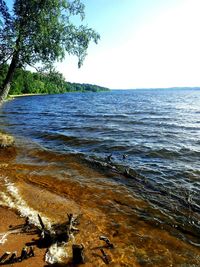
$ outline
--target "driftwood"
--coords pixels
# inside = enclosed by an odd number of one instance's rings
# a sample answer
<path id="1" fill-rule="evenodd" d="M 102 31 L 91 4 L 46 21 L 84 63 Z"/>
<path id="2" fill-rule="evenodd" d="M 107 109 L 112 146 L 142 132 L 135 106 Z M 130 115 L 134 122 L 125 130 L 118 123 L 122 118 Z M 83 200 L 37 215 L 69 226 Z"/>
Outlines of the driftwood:
<path id="1" fill-rule="evenodd" d="M 100 250 L 102 254 L 103 259 L 106 264 L 109 264 L 111 261 L 111 259 L 109 255 L 105 253 L 105 252 L 101 247 Z"/>
<path id="2" fill-rule="evenodd" d="M 17 252 L 13 252 L 12 255 L 3 263 L 10 264 L 15 263 L 17 260 Z"/>
<path id="3" fill-rule="evenodd" d="M 68 257 L 67 251 L 65 254 L 63 245 L 70 240 L 71 235 L 80 230 L 76 227 L 79 223 L 79 217 L 74 215 L 71 213 L 67 215 L 67 222 L 62 224 L 58 224 L 52 225 L 51 230 L 47 229 L 40 215 L 38 213 L 39 227 L 37 227 L 31 224 L 29 218 L 27 217 L 24 224 L 16 227 L 13 230 L 19 233 L 23 231 L 19 231 L 21 228 L 29 233 L 32 228 L 34 231 L 30 233 L 36 233 L 39 235 L 39 239 L 34 242 L 26 244 L 28 245 L 22 248 L 20 256 L 17 257 L 17 252 L 9 253 L 11 252 L 5 252 L 0 258 L 0 265 L 12 264 L 17 262 L 21 262 L 31 257 L 35 256 L 34 250 L 33 246 L 29 245 L 34 244 L 40 247 L 46 247 L 47 249 L 45 256 L 45 261 L 51 264 L 58 263 L 64 258 Z M 77 264 L 85 264 L 84 245 L 72 244 L 72 263 L 76 265 Z M 97 255 L 106 263 L 104 264 L 109 264 L 111 261 L 111 257 L 103 250 L 114 248 L 114 245 L 110 241 L 108 237 L 102 235 L 98 238 L 107 244 L 104 246 L 98 247 L 103 255 Z"/>
<path id="4" fill-rule="evenodd" d="M 28 252 L 28 246 L 27 248 L 26 246 L 22 248 L 21 254 L 18 258 L 17 256 L 17 252 L 13 252 L 11 255 L 11 252 L 5 252 L 0 258 L 0 265 L 4 265 L 11 264 L 18 262 L 20 262 L 34 256 L 35 255 L 34 252 L 33 247 L 30 247 Z"/>
<path id="5" fill-rule="evenodd" d="M 45 230 L 45 226 L 40 215 L 38 213 L 38 219 L 41 226 L 42 231 L 44 228 Z"/>
<path id="6" fill-rule="evenodd" d="M 40 238 L 38 242 L 39 246 L 42 247 L 46 247 L 50 246 L 53 242 L 53 236 L 52 236 L 50 231 L 46 229 L 45 230 L 45 226 L 42 220 L 42 219 L 38 213 L 38 218 L 41 228 L 42 229 L 38 228 Z"/>
<path id="7" fill-rule="evenodd" d="M 125 159 L 129 156 L 127 154 L 123 154 L 122 157 L 124 159 Z"/>
<path id="8" fill-rule="evenodd" d="M 40 215 L 38 213 L 38 219 L 41 227 L 38 229 L 40 238 L 39 241 L 39 245 L 46 248 L 56 243 L 68 242 L 71 237 L 72 237 L 74 232 L 78 232 L 80 230 L 79 229 L 75 227 L 78 223 L 78 217 L 76 217 L 72 214 L 67 214 L 68 218 L 68 220 L 65 224 L 57 225 L 53 225 L 52 227 L 52 231 L 46 229 L 42 219 Z"/>
<path id="9" fill-rule="evenodd" d="M 72 245 L 73 259 L 73 263 L 76 264 L 81 264 L 85 263 L 84 248 L 83 244 L 79 245 L 74 245 L 76 244 Z"/>
<path id="10" fill-rule="evenodd" d="M 26 217 L 25 222 L 25 223 L 22 228 L 23 233 L 24 232 L 27 232 L 31 230 L 34 226 L 34 225 L 30 223 L 29 217 Z"/>
<path id="11" fill-rule="evenodd" d="M 73 233 L 74 232 L 76 232 L 80 230 L 74 226 L 78 224 L 78 217 L 76 217 L 72 214 L 67 214 L 68 218 L 68 224 L 67 231 L 69 235 Z"/>
<path id="12" fill-rule="evenodd" d="M 22 261 L 28 258 L 28 256 L 27 247 L 24 247 L 21 252 L 20 261 Z"/>
<path id="13" fill-rule="evenodd" d="M 107 245 L 108 248 L 114 248 L 114 246 L 106 236 L 100 236 L 99 239 L 104 241 Z"/>
<path id="14" fill-rule="evenodd" d="M 28 254 L 28 257 L 34 257 L 35 255 L 34 250 L 32 246 L 30 246 Z"/>
<path id="15" fill-rule="evenodd" d="M 0 258 L 0 264 L 5 262 L 5 261 L 8 257 L 10 254 L 10 252 L 5 252 Z"/>
<path id="16" fill-rule="evenodd" d="M 109 163 L 111 163 L 112 157 L 112 153 L 106 157 L 106 161 Z"/>

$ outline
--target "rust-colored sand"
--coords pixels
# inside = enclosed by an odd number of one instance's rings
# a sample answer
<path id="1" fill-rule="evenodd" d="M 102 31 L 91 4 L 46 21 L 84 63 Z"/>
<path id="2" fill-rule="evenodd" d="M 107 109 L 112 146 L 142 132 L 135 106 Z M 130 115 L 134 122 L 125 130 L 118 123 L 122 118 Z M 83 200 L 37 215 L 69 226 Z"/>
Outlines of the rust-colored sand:
<path id="1" fill-rule="evenodd" d="M 30 242 L 38 236 L 34 235 L 29 235 L 25 233 L 14 233 L 10 234 L 6 237 L 7 241 L 6 240 L 4 244 L 0 244 L 0 256 L 4 254 L 5 251 L 12 252 L 16 251 L 18 256 L 20 256 L 22 248 L 26 245 L 25 244 Z M 0 233 L 8 232 L 13 228 L 11 227 L 16 227 L 21 225 L 25 223 L 25 219 L 19 216 L 16 211 L 0 206 Z M 16 155 L 16 151 L 15 147 L 10 147 L 6 149 L 0 149 L 0 175 L 9 174 L 9 168 L 12 164 L 13 159 L 15 159 Z M 35 257 L 30 257 L 30 258 L 19 263 L 11 264 L 6 265 L 8 266 L 16 266 L 25 267 L 30 266 L 28 267 L 35 266 L 44 266 L 44 256 L 45 250 L 34 247 L 35 251 Z M 11 175 L 13 174 L 11 171 Z"/>
<path id="2" fill-rule="evenodd" d="M 32 239 L 37 238 L 37 236 L 31 235 L 29 235 L 25 233 L 19 233 L 21 234 L 14 233 L 16 234 L 10 234 L 7 236 L 7 240 L 4 244 L 0 244 L 0 255 L 2 255 L 7 251 L 13 253 L 11 252 L 17 251 L 17 256 L 20 256 L 22 248 L 24 247 L 26 243 L 28 243 L 32 241 Z M 22 224 L 24 224 L 25 220 L 18 215 L 13 211 L 6 208 L 4 208 L 0 207 L 0 212 L 1 216 L 0 223 L 0 233 L 3 233 L 8 231 L 12 228 L 9 226 L 18 226 Z M 25 267 L 44 266 L 44 259 L 43 261 L 45 250 L 43 249 L 38 249 L 35 245 L 35 256 L 23 261 L 19 263 L 5 265 L 8 266 L 16 266 Z"/>
<path id="3" fill-rule="evenodd" d="M 108 236 L 115 245 L 115 250 L 106 250 L 106 253 L 113 259 L 109 266 L 136 267 L 149 266 L 147 267 L 194 266 L 200 266 L 200 253 L 198 248 L 178 238 L 176 234 L 167 229 L 152 222 L 145 221 L 134 211 L 144 211 L 148 212 L 148 203 L 129 193 L 126 187 L 113 183 L 107 174 L 104 175 L 96 170 L 88 167 L 80 163 L 72 158 L 61 155 L 54 155 L 49 152 L 41 151 L 32 149 L 30 153 L 23 148 L 17 148 L 12 147 L 5 149 L 0 149 L 0 175 L 8 178 L 10 182 L 14 183 L 20 191 L 20 195 L 26 202 L 31 207 L 38 212 L 49 218 L 57 223 L 64 222 L 67 213 L 83 214 L 79 227 L 80 231 L 75 240 L 79 244 L 83 243 L 85 247 L 87 261 L 85 267 L 105 266 L 98 248 L 102 243 L 99 239 L 99 235 L 104 234 Z M 20 253 L 25 244 L 39 237 L 25 233 L 21 234 L 15 234 L 8 235 L 8 239 L 4 245 L 0 244 L 0 255 L 7 251 Z M 0 234 L 12 229 L 8 226 L 17 226 L 24 223 L 25 219 L 20 217 L 14 210 L 0 207 L 1 216 L 0 219 Z M 29 267 L 34 266 L 47 266 L 44 260 L 45 250 L 35 247 L 35 257 L 13 264 L 13 266 Z M 73 266 L 68 263 L 62 266 Z M 0 191 L 4 185 L 0 183 Z"/>

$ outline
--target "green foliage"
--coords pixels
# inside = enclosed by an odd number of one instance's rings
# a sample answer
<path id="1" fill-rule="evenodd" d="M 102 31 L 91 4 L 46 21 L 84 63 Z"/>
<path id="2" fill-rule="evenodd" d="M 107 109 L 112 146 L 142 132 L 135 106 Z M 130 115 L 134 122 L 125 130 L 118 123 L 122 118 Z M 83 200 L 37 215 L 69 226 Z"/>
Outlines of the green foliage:
<path id="1" fill-rule="evenodd" d="M 0 87 L 2 85 L 4 80 L 5 80 L 6 74 L 8 70 L 8 65 L 4 64 L 5 65 L 1 65 L 0 68 Z"/>
<path id="2" fill-rule="evenodd" d="M 12 18 L 10 14 L 7 6 L 5 2 L 6 1 L 0 0 L 0 52 L 1 50 L 0 57 L 0 64 L 3 63 L 4 63 L 12 56 L 13 52 L 14 43 L 13 34 L 13 23 Z"/>
<path id="3" fill-rule="evenodd" d="M 70 91 L 72 91 L 77 92 L 75 91 L 82 92 L 96 92 L 105 91 L 109 91 L 109 89 L 107 88 L 96 85 L 90 84 L 86 84 L 72 83 L 68 82 L 67 85 L 68 87 L 69 85 Z"/>
<path id="4" fill-rule="evenodd" d="M 17 68 L 14 75 L 13 82 L 11 86 L 10 93 L 11 95 L 26 94 L 56 94 L 70 92 L 91 92 L 108 91 L 108 89 L 100 86 L 87 84 L 82 84 L 66 82 L 62 74 L 52 69 L 50 72 L 42 73 L 38 73 L 34 72 L 26 71 L 20 68 Z M 3 64 L 0 68 L 0 86 L 2 84 L 8 68 L 8 65 Z"/>
<path id="5" fill-rule="evenodd" d="M 41 0 L 43 1 L 33 0 L 26 1 L 22 0 L 15 0 L 13 11 L 13 15 L 10 14 L 5 2 L 6 1 L 0 0 L 0 19 L 1 23 L 0 32 L 1 37 L 0 42 L 1 46 L 4 43 L 12 55 L 15 51 L 19 54 L 18 61 L 18 66 L 27 65 L 33 65 L 37 63 L 45 64 L 49 64 L 64 58 L 65 52 L 77 56 L 79 60 L 79 66 L 83 63 L 90 40 L 97 43 L 100 35 L 92 29 L 84 25 L 76 26 L 69 20 L 74 16 L 79 16 L 82 20 L 84 17 L 84 5 L 78 0 L 74 0 L 70 1 L 66 0 Z M 6 60 L 5 55 L 4 56 L 4 60 Z"/>
<path id="6" fill-rule="evenodd" d="M 78 26 L 71 22 L 71 18 L 78 15 L 82 21 L 84 18 L 84 5 L 78 0 L 15 0 L 13 7 L 13 12 L 10 12 L 4 0 L 0 0 L 0 66 L 6 63 L 10 64 L 3 83 L 0 89 L 0 101 L 6 97 L 10 89 L 10 85 L 13 79 L 15 70 L 28 65 L 43 68 L 43 67 L 51 69 L 54 62 L 63 60 L 66 52 L 71 55 L 78 56 L 78 66 L 81 66 L 86 55 L 88 46 L 91 40 L 97 43 L 100 37 L 95 31 L 87 26 L 82 25 Z M 43 78 L 43 80 L 37 79 L 37 89 L 31 89 L 37 91 L 44 92 L 52 90 L 52 85 L 56 82 Z M 25 86 L 23 90 L 27 92 L 31 87 L 28 79 L 24 77 Z M 11 89 L 18 91 L 18 85 L 21 89 L 20 79 L 17 81 L 15 76 L 15 83 Z M 65 90 L 63 84 L 60 88 L 54 87 L 54 90 Z M 54 78 L 52 72 L 50 80 Z M 21 76 L 18 72 L 17 77 Z"/>

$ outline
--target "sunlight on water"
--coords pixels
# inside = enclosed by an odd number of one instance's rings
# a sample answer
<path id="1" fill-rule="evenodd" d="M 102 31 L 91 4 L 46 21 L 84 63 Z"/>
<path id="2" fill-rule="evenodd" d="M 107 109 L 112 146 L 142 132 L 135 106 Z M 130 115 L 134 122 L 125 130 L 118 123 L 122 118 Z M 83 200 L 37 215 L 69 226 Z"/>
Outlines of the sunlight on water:
<path id="1" fill-rule="evenodd" d="M 2 122 L 5 130 L 17 135 L 17 148 L 16 157 L 8 157 L 5 166 L 5 157 L 0 155 L 2 175 L 0 185 L 2 189 L 0 196 L 1 205 L 16 209 L 22 216 L 30 216 L 33 223 L 38 223 L 37 214 L 42 214 L 45 222 L 50 228 L 52 223 L 62 222 L 66 221 L 67 213 L 72 213 L 80 216 L 80 232 L 75 237 L 75 242 L 79 244 L 84 243 L 88 260 L 88 266 L 105 266 L 98 247 L 103 245 L 99 239 L 99 235 L 107 235 L 116 248 L 107 252 L 112 259 L 111 266 L 200 266 L 199 242 L 200 232 L 200 185 L 199 181 L 200 175 L 199 157 L 200 153 L 199 130 L 199 112 L 200 100 L 199 91 L 177 91 L 145 90 L 143 91 L 117 92 L 97 94 L 70 94 L 62 96 L 53 96 L 20 98 L 8 103 L 3 107 Z"/>

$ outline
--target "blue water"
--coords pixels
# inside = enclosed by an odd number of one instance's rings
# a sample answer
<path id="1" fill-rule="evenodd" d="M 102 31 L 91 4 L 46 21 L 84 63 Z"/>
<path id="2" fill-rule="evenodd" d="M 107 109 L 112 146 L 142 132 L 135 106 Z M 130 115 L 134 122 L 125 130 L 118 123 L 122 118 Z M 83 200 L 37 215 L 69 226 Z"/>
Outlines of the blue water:
<path id="1" fill-rule="evenodd" d="M 163 214 L 171 218 L 173 211 L 172 205 L 177 205 L 177 211 L 174 216 L 176 221 L 181 221 L 184 225 L 188 224 L 200 232 L 199 219 L 195 212 L 200 213 L 200 90 L 194 89 L 148 89 L 144 90 L 117 90 L 109 92 L 95 93 L 71 93 L 60 95 L 52 95 L 21 97 L 7 102 L 1 109 L 1 128 L 20 138 L 25 138 L 31 142 L 39 143 L 43 147 L 55 152 L 66 154 L 80 154 L 84 158 L 92 161 L 107 162 L 108 155 L 112 154 L 110 166 L 116 166 L 121 170 L 127 170 L 140 180 L 142 189 L 135 185 L 135 180 L 129 179 L 119 181 L 146 200 L 155 208 L 163 209 Z M 187 209 L 195 213 L 188 222 Z M 125 153 L 127 158 L 122 158 Z M 158 197 L 156 192 L 160 192 Z M 169 202 L 173 203 L 170 207 Z"/>
<path id="2" fill-rule="evenodd" d="M 80 152 L 87 156 L 94 156 L 98 158 L 104 158 L 111 153 L 113 154 L 112 159 L 114 162 L 121 163 L 154 180 L 173 179 L 175 183 L 180 178 L 186 182 L 198 182 L 200 171 L 200 165 L 199 161 L 200 151 L 200 90 L 138 90 L 114 91 L 103 93 L 87 93 L 83 94 L 75 93 L 60 95 L 39 96 L 18 98 L 5 104 L 3 108 L 3 123 L 7 130 L 17 135 L 29 138 L 52 150 L 61 151 L 65 153 L 71 152 L 75 153 Z M 127 154 L 127 158 L 123 161 L 122 154 Z"/>

